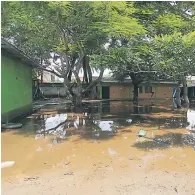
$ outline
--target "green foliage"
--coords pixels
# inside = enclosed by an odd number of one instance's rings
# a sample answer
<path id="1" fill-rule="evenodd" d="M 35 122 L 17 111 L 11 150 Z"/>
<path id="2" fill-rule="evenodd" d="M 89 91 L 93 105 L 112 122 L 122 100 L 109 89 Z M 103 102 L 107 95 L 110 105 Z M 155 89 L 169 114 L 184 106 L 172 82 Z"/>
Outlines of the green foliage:
<path id="1" fill-rule="evenodd" d="M 171 13 L 166 13 L 168 14 L 163 14 L 158 16 L 158 17 L 154 22 L 155 27 L 160 30 L 159 31 L 159 32 L 166 33 L 167 34 L 180 31 L 185 28 L 187 24 L 186 23 L 183 18 L 179 15 L 178 15 Z"/>
<path id="2" fill-rule="evenodd" d="M 123 37 L 130 38 L 134 35 L 138 35 L 146 33 L 145 32 L 145 30 L 143 26 L 139 24 L 138 20 L 137 19 L 132 17 L 132 15 L 135 11 L 135 9 L 132 2 L 94 2 L 93 5 L 95 10 L 95 14 L 97 14 L 101 19 L 102 17 L 102 21 L 96 22 L 93 27 L 100 29 L 104 32 L 109 34 L 111 36 L 116 38 Z"/>
<path id="3" fill-rule="evenodd" d="M 183 36 L 182 35 L 181 33 L 175 33 L 172 35 L 167 35 L 160 37 L 156 37 L 154 41 L 154 44 L 156 49 L 155 62 L 156 60 L 155 67 L 156 69 L 167 74 L 168 79 L 169 77 L 176 80 L 181 80 L 183 76 L 194 75 L 195 73 L 195 64 L 194 66 L 195 58 L 194 54 L 195 52 L 195 32 L 192 32 L 188 34 Z"/>
<path id="4" fill-rule="evenodd" d="M 194 2 L 111 2 L 106 1 L 84 2 L 47 1 L 31 2 L 19 1 L 13 2 L 2 2 L 2 36 L 8 39 L 12 39 L 14 43 L 28 54 L 33 57 L 47 61 L 51 58 L 52 52 L 61 56 L 65 63 L 69 62 L 73 68 L 72 61 L 78 61 L 82 54 L 90 55 L 90 65 L 96 68 L 104 67 L 108 67 L 117 75 L 128 75 L 133 72 L 151 71 L 156 70 L 160 73 L 169 74 L 171 78 L 179 79 L 178 72 L 185 72 L 185 75 L 194 72 L 194 52 L 195 6 Z M 110 41 L 116 42 L 106 50 L 104 45 Z M 142 76 L 148 79 L 150 75 L 141 73 L 136 75 L 138 77 Z M 126 41 L 125 45 L 122 40 Z"/>

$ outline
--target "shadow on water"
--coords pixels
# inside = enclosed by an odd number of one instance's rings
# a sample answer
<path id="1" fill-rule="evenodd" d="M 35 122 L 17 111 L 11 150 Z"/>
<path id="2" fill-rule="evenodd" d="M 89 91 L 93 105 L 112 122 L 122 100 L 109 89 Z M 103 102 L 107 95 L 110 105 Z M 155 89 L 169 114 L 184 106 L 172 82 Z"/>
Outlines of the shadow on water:
<path id="1" fill-rule="evenodd" d="M 172 133 L 166 133 L 166 134 L 158 136 L 155 137 L 155 140 L 147 140 L 147 138 L 144 138 L 144 141 L 138 142 L 133 145 L 133 147 L 135 147 L 139 149 L 145 150 L 160 149 L 164 149 L 172 147 L 176 147 L 191 146 L 195 148 L 195 135 L 193 134 Z"/>
<path id="2" fill-rule="evenodd" d="M 175 130 L 189 126 L 187 111 L 183 112 L 174 109 L 171 102 L 142 102 L 137 106 L 133 105 L 133 103 L 128 101 L 107 101 L 103 102 L 84 102 L 82 108 L 79 108 L 79 112 L 75 112 L 70 106 L 64 105 L 48 105 L 26 118 L 21 119 L 19 122 L 23 124 L 23 128 L 15 131 L 15 133 L 25 136 L 33 135 L 36 139 L 43 138 L 46 136 L 51 135 L 54 143 L 58 143 L 65 140 L 74 135 L 78 135 L 82 139 L 92 139 L 104 140 L 111 139 L 119 133 L 124 133 L 126 132 L 131 133 L 130 127 L 133 125 L 138 128 L 146 126 L 148 127 L 159 126 L 159 128 L 168 129 L 170 128 Z M 165 145 L 161 146 L 149 140 L 143 143 L 138 143 L 134 146 L 140 148 L 148 148 L 157 148 L 170 147 Z M 163 136 L 169 136 L 171 135 L 174 141 L 175 145 L 179 144 L 179 134 L 172 135 L 168 134 Z M 119 130 L 124 127 L 130 128 L 128 130 Z"/>

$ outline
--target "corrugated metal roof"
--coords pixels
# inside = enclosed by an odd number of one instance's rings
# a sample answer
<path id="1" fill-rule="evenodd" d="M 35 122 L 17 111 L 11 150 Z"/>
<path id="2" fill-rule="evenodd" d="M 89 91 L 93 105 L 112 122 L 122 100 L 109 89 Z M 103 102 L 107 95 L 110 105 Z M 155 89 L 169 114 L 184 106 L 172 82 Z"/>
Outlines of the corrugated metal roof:
<path id="1" fill-rule="evenodd" d="M 5 39 L 1 38 L 1 49 L 2 51 L 6 51 L 10 56 L 18 58 L 26 64 L 33 67 L 34 68 L 40 68 L 40 64 L 31 58 L 23 52 L 13 45 L 7 41 Z"/>

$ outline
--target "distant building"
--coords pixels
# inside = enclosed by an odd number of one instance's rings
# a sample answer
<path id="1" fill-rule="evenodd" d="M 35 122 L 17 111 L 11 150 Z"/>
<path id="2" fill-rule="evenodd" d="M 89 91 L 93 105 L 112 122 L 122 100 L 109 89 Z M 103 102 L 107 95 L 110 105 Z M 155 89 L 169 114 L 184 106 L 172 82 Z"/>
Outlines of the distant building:
<path id="1" fill-rule="evenodd" d="M 192 76 L 188 77 L 187 81 L 188 91 L 188 97 L 191 98 L 195 98 L 195 76 Z"/>
<path id="2" fill-rule="evenodd" d="M 63 83 L 64 79 L 62 78 L 57 77 L 55 74 L 49 72 L 43 71 L 42 79 L 42 83 Z M 41 76 L 39 76 L 39 80 L 41 80 Z"/>
<path id="3" fill-rule="evenodd" d="M 111 77 L 106 77 L 108 78 L 103 78 L 101 82 L 98 85 L 97 90 L 98 98 L 101 99 L 111 99 L 116 100 L 129 99 L 129 100 L 133 99 L 133 93 L 134 88 L 131 79 L 126 79 L 122 82 L 120 82 Z M 173 97 L 174 89 L 176 88 L 177 84 L 178 83 L 173 82 L 169 82 L 163 81 L 159 82 L 155 81 L 152 81 L 148 82 L 142 82 L 139 86 L 138 93 L 139 91 L 138 98 L 141 99 L 168 99 Z"/>

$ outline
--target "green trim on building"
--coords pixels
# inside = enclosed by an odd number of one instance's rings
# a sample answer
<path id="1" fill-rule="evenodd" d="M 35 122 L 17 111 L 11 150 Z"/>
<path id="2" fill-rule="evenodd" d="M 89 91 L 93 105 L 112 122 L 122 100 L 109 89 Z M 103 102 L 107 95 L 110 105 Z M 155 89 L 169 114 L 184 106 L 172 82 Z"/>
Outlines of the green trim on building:
<path id="1" fill-rule="evenodd" d="M 1 78 L 2 82 L 1 89 L 1 106 L 2 104 L 1 115 L 2 123 L 7 122 L 17 117 L 22 116 L 28 113 L 32 112 L 32 100 L 33 102 L 32 93 L 32 68 L 39 68 L 41 67 L 39 63 L 28 56 L 16 47 L 2 38 L 1 39 Z"/>
<path id="2" fill-rule="evenodd" d="M 102 99 L 102 85 L 100 85 L 100 99 Z"/>
<path id="3" fill-rule="evenodd" d="M 1 83 L 2 81 L 1 88 L 1 108 L 2 122 L 5 122 L 5 119 L 11 120 L 12 119 L 18 115 L 21 115 L 20 109 L 26 112 L 32 110 L 32 68 L 29 66 L 21 62 L 19 59 L 11 58 L 7 56 L 2 55 L 1 58 Z M 17 111 L 18 109 L 18 113 L 17 115 Z"/>

